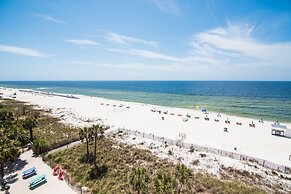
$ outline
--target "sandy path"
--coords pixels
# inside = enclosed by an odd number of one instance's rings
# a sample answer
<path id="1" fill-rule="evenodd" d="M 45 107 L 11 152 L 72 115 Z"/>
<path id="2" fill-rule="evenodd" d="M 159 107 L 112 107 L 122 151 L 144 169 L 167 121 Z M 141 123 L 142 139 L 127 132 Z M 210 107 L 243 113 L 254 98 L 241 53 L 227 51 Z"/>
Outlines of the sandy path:
<path id="1" fill-rule="evenodd" d="M 50 194 L 54 193 L 69 194 L 75 194 L 78 192 L 73 191 L 66 183 L 65 181 L 61 181 L 56 177 L 52 175 L 52 169 L 46 164 L 42 161 L 41 157 L 32 157 L 32 150 L 25 152 L 20 156 L 19 160 L 14 163 L 13 166 L 16 171 L 10 173 L 5 176 L 10 187 L 10 193 L 13 194 Z M 31 191 L 28 187 L 28 182 L 38 176 L 36 175 L 24 180 L 23 181 L 21 172 L 33 166 L 37 168 L 37 175 L 46 174 L 47 178 L 47 182 Z"/>

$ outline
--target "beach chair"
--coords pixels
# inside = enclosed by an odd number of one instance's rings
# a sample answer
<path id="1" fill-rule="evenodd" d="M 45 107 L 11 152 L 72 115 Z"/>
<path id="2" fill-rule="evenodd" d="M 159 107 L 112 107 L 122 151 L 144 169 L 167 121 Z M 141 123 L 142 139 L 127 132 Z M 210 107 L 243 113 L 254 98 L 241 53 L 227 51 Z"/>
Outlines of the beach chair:
<path id="1" fill-rule="evenodd" d="M 242 123 L 238 122 L 235 123 L 238 125 L 242 125 Z"/>
<path id="2" fill-rule="evenodd" d="M 60 168 L 60 172 L 58 178 L 59 180 L 63 180 L 63 178 L 64 170 Z"/>
<path id="3" fill-rule="evenodd" d="M 22 172 L 22 178 L 25 179 L 36 174 L 37 172 L 36 173 L 36 168 L 34 167 L 32 167 Z"/>
<path id="4" fill-rule="evenodd" d="M 29 182 L 28 188 L 29 187 L 31 189 L 37 188 L 36 187 L 41 185 L 47 182 L 46 176 L 47 175 L 43 174 L 30 181 Z"/>
<path id="5" fill-rule="evenodd" d="M 52 175 L 55 176 L 58 174 L 59 166 L 60 165 L 56 165 L 53 169 L 53 171 Z"/>
<path id="6" fill-rule="evenodd" d="M 219 122 L 219 120 L 218 119 L 214 119 L 215 122 Z"/>
<path id="7" fill-rule="evenodd" d="M 249 124 L 249 126 L 255 128 L 255 124 Z"/>

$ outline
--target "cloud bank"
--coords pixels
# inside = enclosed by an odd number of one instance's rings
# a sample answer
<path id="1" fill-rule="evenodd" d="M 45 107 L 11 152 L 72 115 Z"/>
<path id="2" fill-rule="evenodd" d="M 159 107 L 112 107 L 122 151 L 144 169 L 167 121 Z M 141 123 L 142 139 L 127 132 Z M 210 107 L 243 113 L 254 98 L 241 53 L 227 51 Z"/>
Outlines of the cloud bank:
<path id="1" fill-rule="evenodd" d="M 189 42 L 193 49 L 191 58 L 198 58 L 215 63 L 218 65 L 240 65 L 251 64 L 254 66 L 273 66 L 290 67 L 289 61 L 291 60 L 290 52 L 291 48 L 291 42 L 275 43 L 265 43 L 258 40 L 252 35 L 255 31 L 255 26 L 247 24 L 241 24 L 233 25 L 229 23 L 227 27 L 224 28 L 220 27 L 196 34 L 192 36 Z"/>

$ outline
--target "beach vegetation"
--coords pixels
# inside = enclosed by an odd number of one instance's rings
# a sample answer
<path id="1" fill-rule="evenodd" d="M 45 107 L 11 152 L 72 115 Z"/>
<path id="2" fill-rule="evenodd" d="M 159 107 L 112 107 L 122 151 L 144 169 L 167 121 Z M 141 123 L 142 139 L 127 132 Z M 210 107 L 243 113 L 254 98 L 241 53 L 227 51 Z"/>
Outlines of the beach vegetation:
<path id="1" fill-rule="evenodd" d="M 148 174 L 147 176 L 146 170 L 145 168 L 137 167 L 136 167 L 132 169 L 132 173 L 130 179 L 130 183 L 134 191 L 135 190 L 139 194 L 145 190 L 147 186 L 149 179 Z"/>
<path id="2" fill-rule="evenodd" d="M 18 158 L 20 154 L 18 146 L 18 142 L 14 140 L 8 138 L 4 130 L 0 130 L 0 175 L 2 179 L 4 176 L 4 168 L 7 163 L 14 160 Z"/>
<path id="3" fill-rule="evenodd" d="M 10 127 L 10 133 L 13 132 L 12 136 L 18 137 L 18 142 L 23 146 L 27 145 L 32 139 L 33 141 L 32 143 L 37 145 L 31 147 L 37 154 L 41 154 L 48 151 L 62 146 L 75 141 L 79 140 L 79 129 L 61 123 L 59 118 L 52 117 L 50 114 L 50 110 L 35 109 L 32 105 L 27 104 L 23 102 L 7 99 L 1 99 L 0 107 L 0 127 Z"/>
<path id="4" fill-rule="evenodd" d="M 37 127 L 37 119 L 35 118 L 29 117 L 27 118 L 23 121 L 23 125 L 24 129 L 28 130 L 30 135 L 30 142 L 33 142 L 33 128 Z"/>
<path id="5" fill-rule="evenodd" d="M 169 194 L 173 193 L 174 188 L 175 184 L 175 180 L 173 179 L 169 173 L 162 172 L 158 172 L 156 175 L 156 177 L 154 179 L 154 188 L 155 192 L 162 194 Z"/>
<path id="6" fill-rule="evenodd" d="M 34 139 L 33 143 L 31 148 L 32 148 L 34 154 L 38 155 L 47 151 L 48 149 L 48 145 L 46 141 L 42 139 L 36 138 L 38 139 Z"/>
<path id="7" fill-rule="evenodd" d="M 191 163 L 193 166 L 197 166 L 199 163 L 200 162 L 199 159 L 196 159 L 191 162 Z"/>
<path id="8" fill-rule="evenodd" d="M 192 171 L 183 164 L 178 164 L 176 167 L 175 177 L 177 181 L 176 188 L 177 186 L 177 192 L 178 194 L 187 192 L 186 191 L 186 189 L 189 189 L 191 185 L 190 182 L 190 181 L 192 177 Z"/>
<path id="9" fill-rule="evenodd" d="M 4 109 L 4 106 L 1 102 L 0 115 L 0 175 L 3 179 L 5 172 L 4 173 L 5 166 L 8 162 L 13 161 L 18 158 L 20 154 L 20 150 L 21 146 L 27 143 L 28 139 L 27 133 L 26 132 L 19 123 L 14 119 L 14 115 L 13 112 Z"/>
<path id="10" fill-rule="evenodd" d="M 189 150 L 190 153 L 194 153 L 195 149 L 193 145 L 192 144 Z"/>
<path id="11" fill-rule="evenodd" d="M 100 137 L 101 139 L 103 134 L 105 130 L 105 129 L 106 128 L 100 125 L 92 125 L 91 128 L 92 134 L 94 141 L 94 165 L 96 168 L 97 164 L 96 162 L 97 158 L 97 140 L 99 137 L 100 134 L 102 136 Z"/>
<path id="12" fill-rule="evenodd" d="M 157 193 L 157 189 L 171 193 L 176 193 L 180 187 L 182 193 L 233 193 L 254 193 L 266 193 L 254 185 L 251 186 L 236 179 L 232 180 L 228 180 L 218 179 L 209 175 L 199 173 L 195 173 L 184 166 L 174 164 L 166 159 L 162 159 L 153 154 L 148 150 L 138 149 L 133 146 L 117 142 L 113 137 L 104 136 L 96 141 L 96 161 L 98 169 L 94 174 L 91 170 L 95 168 L 93 162 L 87 163 L 82 162 L 81 159 L 86 151 L 86 144 L 79 144 L 70 148 L 54 152 L 44 156 L 43 159 L 52 167 L 57 164 L 61 164 L 66 173 L 65 179 L 71 184 L 74 185 L 80 189 L 83 186 L 90 188 L 92 193 L 137 193 L 139 188 L 141 188 L 140 193 Z M 90 150 L 94 150 L 94 144 L 92 141 L 89 145 Z M 138 168 L 146 169 L 145 171 L 134 170 Z M 139 173 L 141 178 L 137 178 Z"/>
<path id="13" fill-rule="evenodd" d="M 91 140 L 92 131 L 91 129 L 93 128 L 85 127 L 83 128 L 81 128 L 79 134 L 81 142 L 82 140 L 83 142 L 85 138 L 86 148 L 86 157 L 88 160 L 90 155 L 89 144 Z"/>

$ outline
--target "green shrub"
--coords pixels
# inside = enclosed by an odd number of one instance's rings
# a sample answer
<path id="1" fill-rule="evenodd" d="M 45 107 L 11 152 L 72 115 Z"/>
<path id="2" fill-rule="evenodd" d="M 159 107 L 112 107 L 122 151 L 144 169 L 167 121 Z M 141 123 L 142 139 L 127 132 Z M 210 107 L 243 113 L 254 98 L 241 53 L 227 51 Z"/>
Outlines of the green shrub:
<path id="1" fill-rule="evenodd" d="M 32 149 L 34 154 L 37 155 L 41 154 L 47 151 L 48 151 L 48 145 L 44 140 L 40 139 L 35 139 L 32 145 Z"/>

